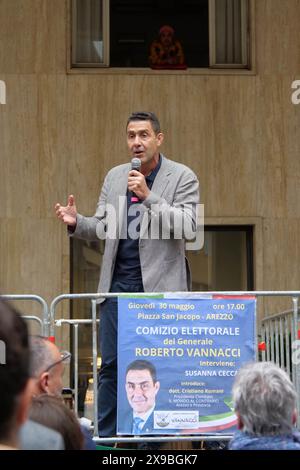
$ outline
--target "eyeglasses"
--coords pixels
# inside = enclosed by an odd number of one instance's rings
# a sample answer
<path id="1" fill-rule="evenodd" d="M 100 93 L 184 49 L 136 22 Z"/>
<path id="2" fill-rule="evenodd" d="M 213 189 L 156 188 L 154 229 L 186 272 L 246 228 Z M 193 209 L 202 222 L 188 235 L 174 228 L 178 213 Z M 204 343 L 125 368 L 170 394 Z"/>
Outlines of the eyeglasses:
<path id="1" fill-rule="evenodd" d="M 70 363 L 71 353 L 67 351 L 62 351 L 61 354 L 61 359 L 53 363 L 47 367 L 44 371 L 45 372 L 47 372 L 52 368 L 61 363 Z"/>

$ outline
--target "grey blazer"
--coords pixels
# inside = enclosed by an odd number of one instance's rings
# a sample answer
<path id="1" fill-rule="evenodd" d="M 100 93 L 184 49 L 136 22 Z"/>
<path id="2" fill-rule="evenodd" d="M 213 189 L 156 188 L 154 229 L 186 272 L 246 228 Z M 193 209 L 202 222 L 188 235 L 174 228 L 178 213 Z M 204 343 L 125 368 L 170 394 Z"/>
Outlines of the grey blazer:
<path id="1" fill-rule="evenodd" d="M 140 259 L 143 283 L 145 292 L 160 292 L 183 291 L 189 290 L 189 271 L 185 255 L 185 238 L 190 240 L 195 237 L 197 226 L 196 206 L 199 202 L 199 184 L 196 175 L 185 165 L 169 160 L 162 155 L 161 166 L 156 176 L 149 196 L 141 203 L 142 217 L 139 242 Z M 128 174 L 132 164 L 128 163 L 115 167 L 109 171 L 104 181 L 94 217 L 88 217 L 78 214 L 76 229 L 69 235 L 92 241 L 99 239 L 105 239 L 105 248 L 102 263 L 98 292 L 109 292 L 111 284 L 120 236 L 119 232 L 124 222 L 124 215 L 126 208 L 126 197 Z M 167 237 L 170 233 L 169 239 L 164 239 L 164 233 Z M 160 224 L 161 230 L 156 229 Z M 156 233 L 155 240 L 152 233 Z M 119 199 L 122 195 L 121 205 Z"/>

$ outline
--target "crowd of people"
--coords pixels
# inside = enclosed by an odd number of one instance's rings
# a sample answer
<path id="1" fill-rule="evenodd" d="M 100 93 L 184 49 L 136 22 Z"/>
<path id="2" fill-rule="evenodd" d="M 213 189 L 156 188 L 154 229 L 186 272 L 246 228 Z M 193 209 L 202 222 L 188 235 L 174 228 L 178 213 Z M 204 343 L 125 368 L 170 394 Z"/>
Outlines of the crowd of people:
<path id="1" fill-rule="evenodd" d="M 0 450 L 20 449 L 25 450 L 95 450 L 96 448 L 88 429 L 81 426 L 75 414 L 65 404 L 62 398 L 64 363 L 69 359 L 70 355 L 60 352 L 56 345 L 46 338 L 39 336 L 29 336 L 25 321 L 19 313 L 9 304 L 0 299 L 0 340 L 5 347 L 3 349 L 5 354 L 0 366 L 0 385 L 2 404 L 0 411 Z"/>
<path id="2" fill-rule="evenodd" d="M 61 354 L 56 346 L 46 338 L 38 336 L 29 337 L 26 324 L 21 315 L 8 303 L 0 299 L 0 340 L 5 346 L 5 360 L 0 366 L 0 384 L 2 403 L 0 410 L 0 450 L 21 449 L 82 450 L 95 448 L 90 435 L 80 424 L 74 413 L 64 403 L 61 396 L 63 367 L 68 356 L 65 352 Z M 296 428 L 297 418 L 297 396 L 294 386 L 286 372 L 271 362 L 255 362 L 243 366 L 238 372 L 234 382 L 232 393 L 235 412 L 237 417 L 238 429 L 228 446 L 228 450 L 300 450 L 300 434 Z M 127 383 L 132 383 L 131 371 L 139 373 L 145 366 L 141 364 L 131 364 L 127 372 Z"/>

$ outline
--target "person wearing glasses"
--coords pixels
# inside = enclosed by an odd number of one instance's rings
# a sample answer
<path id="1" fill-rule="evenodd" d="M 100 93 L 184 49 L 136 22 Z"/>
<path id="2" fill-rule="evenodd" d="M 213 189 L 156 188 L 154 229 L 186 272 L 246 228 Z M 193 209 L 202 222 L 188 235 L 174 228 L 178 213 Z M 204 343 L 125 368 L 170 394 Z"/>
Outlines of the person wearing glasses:
<path id="1" fill-rule="evenodd" d="M 62 392 L 63 384 L 63 376 L 65 364 L 70 362 L 71 354 L 67 351 L 60 352 L 57 346 L 46 338 L 41 336 L 30 336 L 31 362 L 31 374 L 35 381 L 35 386 L 33 395 L 37 396 L 44 393 L 49 395 L 60 396 Z"/>
<path id="2" fill-rule="evenodd" d="M 126 371 L 125 388 L 129 405 L 133 410 L 120 418 L 121 428 L 122 434 L 131 434 L 135 435 L 144 434 L 151 434 L 159 432 L 154 429 L 154 411 L 156 403 L 156 396 L 160 388 L 160 383 L 157 379 L 157 374 L 155 366 L 151 362 L 144 360 L 135 360 L 128 365 Z"/>
<path id="3" fill-rule="evenodd" d="M 30 337 L 31 365 L 31 375 L 34 379 L 33 397 L 38 397 L 44 394 L 61 398 L 62 400 L 63 378 L 64 369 L 66 364 L 70 363 L 71 353 L 67 351 L 60 351 L 56 345 L 45 337 L 36 335 Z M 80 425 L 84 440 L 83 450 L 96 450 L 96 447 L 87 428 L 82 425 Z M 26 443 L 27 449 L 30 444 Z M 24 442 L 26 438 L 24 435 Z"/>

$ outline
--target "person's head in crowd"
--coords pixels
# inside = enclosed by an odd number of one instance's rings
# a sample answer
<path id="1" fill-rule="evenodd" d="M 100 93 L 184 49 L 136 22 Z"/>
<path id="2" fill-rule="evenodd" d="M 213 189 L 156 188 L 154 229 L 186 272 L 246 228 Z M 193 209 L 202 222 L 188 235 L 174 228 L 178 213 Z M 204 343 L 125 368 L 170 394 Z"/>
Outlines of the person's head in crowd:
<path id="1" fill-rule="evenodd" d="M 63 379 L 64 365 L 70 358 L 70 353 L 66 352 L 60 352 L 56 345 L 45 337 L 39 336 L 31 336 L 30 339 L 31 361 L 31 373 L 35 380 L 35 388 L 33 394 L 35 395 L 44 394 L 55 395 L 59 396 L 61 394 L 63 386 Z"/>
<path id="2" fill-rule="evenodd" d="M 296 404 L 296 391 L 289 377 L 284 371 L 274 364 L 270 362 L 259 362 L 246 365 L 240 369 L 235 379 L 233 387 L 233 397 L 234 407 L 238 420 L 238 429 L 250 435 L 261 436 L 267 436 L 286 435 L 292 433 L 297 419 Z"/>
<path id="3" fill-rule="evenodd" d="M 22 424 L 26 421 L 32 390 L 32 383 L 29 370 L 30 356 L 27 327 L 25 322 L 14 308 L 0 298 L 0 395 L 1 399 L 0 408 L 0 444 L 3 446 L 14 447 L 18 447 L 18 432 Z"/>
<path id="4" fill-rule="evenodd" d="M 65 446 L 65 450 L 82 450 L 84 443 L 84 437 L 81 430 L 79 422 L 74 413 L 64 404 L 62 399 L 58 397 L 45 394 L 33 397 L 29 411 L 29 418 L 33 421 L 59 432 L 63 438 Z"/>
<path id="5" fill-rule="evenodd" d="M 157 379 L 156 367 L 151 362 L 144 360 L 136 360 L 129 364 L 126 370 L 126 381 L 125 385 L 128 401 L 133 410 L 136 415 L 142 415 L 155 406 L 156 396 L 160 387 L 160 383 Z"/>

